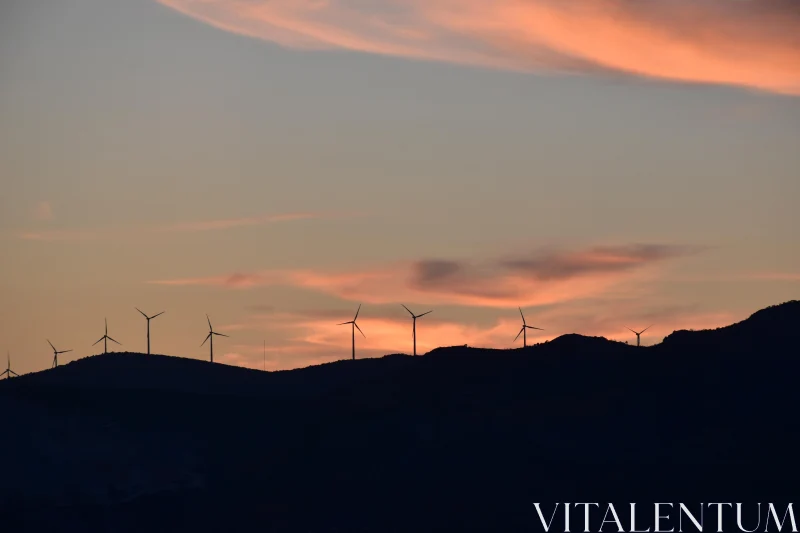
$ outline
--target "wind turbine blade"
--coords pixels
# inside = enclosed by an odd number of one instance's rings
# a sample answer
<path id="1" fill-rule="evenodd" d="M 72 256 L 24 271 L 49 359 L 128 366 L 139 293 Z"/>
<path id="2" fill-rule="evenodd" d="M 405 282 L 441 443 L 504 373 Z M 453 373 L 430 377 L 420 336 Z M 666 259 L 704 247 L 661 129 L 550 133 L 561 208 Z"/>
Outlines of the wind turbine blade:
<path id="1" fill-rule="evenodd" d="M 16 377 L 19 377 L 19 375 L 15 372 L 12 370 L 10 370 L 8 371 Z"/>
<path id="2" fill-rule="evenodd" d="M 348 321 L 348 322 L 337 324 L 338 325 L 345 325 L 355 323 L 352 321 Z"/>
<path id="3" fill-rule="evenodd" d="M 361 334 L 366 338 L 365 334 L 361 330 L 359 326 L 354 322 L 353 321 L 353 325 L 354 325 L 356 329 L 358 329 Z"/>
<path id="4" fill-rule="evenodd" d="M 207 314 L 206 317 L 207 315 L 207 319 L 210 331 L 213 331 L 212 325 L 211 324 L 210 319 Z"/>
<path id="5" fill-rule="evenodd" d="M 649 326 L 643 330 L 642 331 L 640 334 L 643 333 L 652 327 L 654 325 L 651 325 Z"/>
<path id="6" fill-rule="evenodd" d="M 433 310 L 429 311 L 417 316 L 416 318 L 420 318 L 429 314 L 433 312 Z"/>
<path id="7" fill-rule="evenodd" d="M 523 332 L 525 328 L 523 326 L 519 332 L 517 336 L 515 337 L 514 341 L 518 340 L 519 337 Z"/>
<path id="8" fill-rule="evenodd" d="M 149 319 L 153 319 L 165 313 L 165 311 L 163 311 L 151 317 L 149 317 Z"/>
<path id="9" fill-rule="evenodd" d="M 638 333 L 630 328 L 626 327 L 626 329 L 627 329 L 633 333 L 638 335 Z"/>
<path id="10" fill-rule="evenodd" d="M 415 317 L 415 316 L 412 311 L 411 311 L 403 304 L 400 305 L 413 317 Z"/>
<path id="11" fill-rule="evenodd" d="M 147 319 L 149 319 L 149 317 L 142 311 L 136 307 L 134 308 Z"/>
<path id="12" fill-rule="evenodd" d="M 213 335 L 221 336 L 225 337 L 229 337 L 229 335 L 227 335 L 215 332 L 212 332 Z"/>
<path id="13" fill-rule="evenodd" d="M 357 312 L 354 318 L 353 322 L 355 322 L 356 321 L 358 316 L 360 312 L 361 306 L 361 304 L 359 304 L 359 306 L 357 310 Z"/>
<path id="14" fill-rule="evenodd" d="M 59 354 L 68 353 L 74 350 L 71 349 L 69 350 L 67 350 L 58 352 Z"/>
<path id="15" fill-rule="evenodd" d="M 524 326 L 529 329 L 539 330 L 543 331 L 543 329 L 541 328 L 530 326 L 526 326 L 528 325 Z"/>
<path id="16" fill-rule="evenodd" d="M 522 318 L 523 324 L 524 326 L 526 323 L 525 318 L 521 309 L 520 307 L 519 310 L 519 311 Z"/>
<path id="17" fill-rule="evenodd" d="M 48 339 L 47 341 L 48 343 L 55 352 L 56 350 L 56 349 Z"/>
<path id="18" fill-rule="evenodd" d="M 208 340 L 212 335 L 213 334 L 209 333 L 203 342 L 200 346 L 202 347 Z"/>
<path id="19" fill-rule="evenodd" d="M 94 346 L 106 338 L 105 336 L 103 337 L 102 337 L 97 341 L 95 343 L 94 342 L 92 346 Z"/>
<path id="20" fill-rule="evenodd" d="M 114 339 L 110 337 L 108 337 L 108 339 L 118 344 L 119 345 L 121 345 L 121 343 L 120 343 Z"/>

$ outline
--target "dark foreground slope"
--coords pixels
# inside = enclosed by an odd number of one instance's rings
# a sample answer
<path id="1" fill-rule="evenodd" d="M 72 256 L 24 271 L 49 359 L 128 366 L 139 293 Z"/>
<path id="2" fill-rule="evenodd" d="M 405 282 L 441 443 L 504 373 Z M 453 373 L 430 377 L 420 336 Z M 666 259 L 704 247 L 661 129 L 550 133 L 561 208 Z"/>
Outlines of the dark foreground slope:
<path id="1" fill-rule="evenodd" d="M 378 360 L 346 361 L 291 372 L 265 373 L 176 358 L 130 354 L 99 356 L 0 385 L 0 409 L 9 415 L 0 440 L 0 456 L 12 458 L 0 475 L 0 515 L 11 516 L 10 531 L 377 531 L 542 531 L 531 502 L 710 502 L 782 502 L 800 495 L 798 394 L 800 301 L 762 310 L 742 323 L 712 331 L 674 333 L 658 346 L 642 348 L 573 334 L 523 350 L 438 349 L 422 357 L 391 356 Z"/>

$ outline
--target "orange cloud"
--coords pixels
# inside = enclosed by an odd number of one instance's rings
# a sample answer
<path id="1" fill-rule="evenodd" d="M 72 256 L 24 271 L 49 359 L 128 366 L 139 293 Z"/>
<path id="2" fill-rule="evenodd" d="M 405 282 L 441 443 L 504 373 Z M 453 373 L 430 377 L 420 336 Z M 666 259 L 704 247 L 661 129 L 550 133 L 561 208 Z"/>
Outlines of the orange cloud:
<path id="1" fill-rule="evenodd" d="M 652 279 L 657 273 L 654 268 L 665 260 L 695 253 L 701 249 L 690 247 L 655 245 L 597 247 L 577 252 L 545 251 L 525 257 L 491 261 L 483 264 L 449 260 L 429 260 L 393 264 L 383 267 L 342 273 L 307 270 L 289 271 L 271 271 L 200 278 L 187 278 L 149 282 L 156 284 L 182 286 L 213 286 L 242 289 L 273 285 L 285 285 L 315 290 L 349 300 L 375 304 L 424 301 L 429 304 L 504 308 L 521 306 L 538 306 L 595 297 L 611 292 L 622 284 Z"/>
<path id="2" fill-rule="evenodd" d="M 387 55 L 527 71 L 545 69 L 576 72 L 610 71 L 666 80 L 733 85 L 793 95 L 800 94 L 800 6 L 796 0 L 665 0 L 645 2 L 638 0 L 438 0 L 409 0 L 402 2 L 367 0 L 354 4 L 345 0 L 156 0 L 176 10 L 224 30 L 302 49 L 343 49 Z"/>

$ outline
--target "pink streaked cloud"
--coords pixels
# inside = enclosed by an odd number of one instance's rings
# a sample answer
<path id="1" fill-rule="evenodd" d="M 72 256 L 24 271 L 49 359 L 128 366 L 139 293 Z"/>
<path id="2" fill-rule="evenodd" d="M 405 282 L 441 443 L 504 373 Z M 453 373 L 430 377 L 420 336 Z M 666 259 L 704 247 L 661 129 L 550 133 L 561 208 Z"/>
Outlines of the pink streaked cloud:
<path id="1" fill-rule="evenodd" d="M 657 279 L 660 265 L 668 260 L 697 253 L 702 248 L 679 246 L 653 245 L 629 245 L 625 246 L 602 246 L 571 252 L 549 250 L 525 256 L 478 263 L 460 260 L 427 260 L 399 263 L 347 272 L 333 272 L 310 270 L 290 270 L 232 274 L 219 276 L 152 281 L 153 284 L 180 286 L 212 286 L 237 289 L 282 285 L 314 290 L 348 300 L 376 304 L 423 301 L 429 304 L 503 308 L 521 306 L 537 306 L 602 296 L 623 286 Z"/>
<path id="2" fill-rule="evenodd" d="M 81 229 L 59 229 L 39 231 L 30 231 L 21 233 L 17 236 L 23 240 L 46 241 L 81 241 L 98 240 L 134 236 L 139 234 L 158 233 L 171 233 L 213 231 L 220 231 L 238 228 L 265 225 L 292 221 L 339 217 L 344 215 L 328 213 L 309 213 L 300 213 L 268 214 L 246 217 L 188 222 L 162 226 L 147 226 L 123 228 Z"/>
<path id="3" fill-rule="evenodd" d="M 574 72 L 615 72 L 663 80 L 733 85 L 793 95 L 800 94 L 800 5 L 794 0 L 665 0 L 646 2 L 638 0 L 409 0 L 402 2 L 382 0 L 157 0 L 162 4 L 221 29 L 299 49 L 341 49 L 418 59 L 433 60 L 524 71 L 547 69 Z"/>

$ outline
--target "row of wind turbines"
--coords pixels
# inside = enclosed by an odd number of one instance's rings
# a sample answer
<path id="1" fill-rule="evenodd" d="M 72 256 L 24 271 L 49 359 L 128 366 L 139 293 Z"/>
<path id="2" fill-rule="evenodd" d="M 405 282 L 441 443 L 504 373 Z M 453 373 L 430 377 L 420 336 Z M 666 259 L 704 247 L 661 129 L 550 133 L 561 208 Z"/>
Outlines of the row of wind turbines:
<path id="1" fill-rule="evenodd" d="M 356 356 L 355 331 L 358 330 L 365 339 L 367 337 L 358 325 L 357 321 L 361 307 L 360 303 L 353 320 L 337 324 L 338 325 L 351 325 L 352 353 L 352 359 L 355 360 Z M 416 324 L 417 320 L 433 312 L 432 310 L 417 315 L 403 304 L 400 305 L 408 312 L 412 319 L 413 355 L 417 356 L 417 343 Z M 214 363 L 213 340 L 215 336 L 228 337 L 227 335 L 214 331 L 209 316 L 206 314 L 209 331 L 200 347 L 204 346 L 208 341 L 210 349 L 210 362 Z M 523 347 L 527 347 L 527 330 L 534 330 L 545 331 L 541 328 L 528 325 L 521 307 L 519 310 L 522 320 L 522 326 L 514 340 L 515 343 L 521 335 L 523 339 Z M 135 308 L 146 319 L 147 327 L 147 355 L 151 353 L 150 321 L 164 314 L 165 311 L 149 316 L 139 309 Z M 108 326 L 107 319 L 105 319 L 104 335 L 91 345 L 93 346 L 103 341 L 104 353 L 107 353 L 109 340 L 119 345 L 123 345 L 108 335 Z M 48 339 L 47 341 L 53 351 L 53 357 L 52 368 L 56 368 L 58 364 L 58 355 L 71 352 L 74 350 L 58 350 Z M 0 376 L 7 379 L 19 376 L 11 369 L 10 352 L 8 358 L 8 367 Z M 649 329 L 652 325 L 638 332 L 630 328 L 625 328 L 636 335 L 636 345 L 640 347 L 641 335 Z"/>
<path id="2" fill-rule="evenodd" d="M 165 313 L 165 311 L 149 316 L 139 309 L 135 308 L 146 320 L 147 324 L 147 354 L 150 355 L 150 321 L 155 318 Z M 108 326 L 107 319 L 104 319 L 105 325 L 104 335 L 94 343 L 91 345 L 94 346 L 103 341 L 104 350 L 103 354 L 107 353 L 107 343 L 109 340 L 121 346 L 122 344 L 108 335 Z M 73 349 L 65 350 L 58 350 L 47 338 L 47 341 L 53 351 L 54 356 L 51 368 L 56 368 L 58 365 L 58 355 L 71 352 Z M 213 361 L 213 346 L 212 348 L 212 363 Z M 218 335 L 222 334 L 214 333 Z"/>
<path id="3" fill-rule="evenodd" d="M 355 360 L 355 332 L 356 328 L 366 339 L 366 336 L 358 325 L 357 320 L 361 308 L 360 304 L 353 320 L 337 324 L 338 325 L 351 325 L 352 347 L 352 359 Z M 407 307 L 403 304 L 400 305 L 407 311 L 412 318 L 413 354 L 415 357 L 417 354 L 416 343 L 416 320 L 433 312 L 432 310 L 418 315 L 414 313 Z M 527 329 L 545 331 L 541 328 L 528 325 L 521 308 L 519 310 L 522 320 L 522 326 L 514 341 L 515 343 L 521 335 L 523 338 L 523 347 L 527 347 Z M 651 327 L 652 325 L 641 331 L 637 332 L 632 329 L 625 327 L 636 335 L 637 342 L 637 346 L 640 346 L 641 335 Z"/>
<path id="4" fill-rule="evenodd" d="M 209 328 L 209 332 L 202 344 L 201 347 L 210 341 L 210 361 L 214 363 L 213 340 L 214 336 L 230 337 L 230 336 L 214 331 L 209 317 L 206 315 Z M 147 353 L 149 356 L 151 352 L 150 321 L 165 313 L 165 311 L 149 316 L 138 308 L 134 308 L 146 319 L 147 325 Z M 104 335 L 91 345 L 94 346 L 102 341 L 105 355 L 108 351 L 108 346 L 107 344 L 109 340 L 121 346 L 121 343 L 108 335 L 108 326 L 107 319 L 105 319 L 105 326 Z M 66 350 L 58 350 L 48 339 L 47 341 L 53 351 L 54 356 L 51 369 L 58 367 L 58 355 L 73 351 L 72 349 Z"/>

